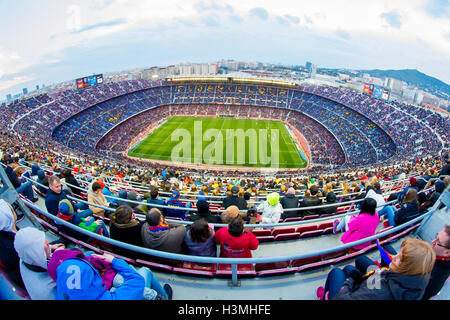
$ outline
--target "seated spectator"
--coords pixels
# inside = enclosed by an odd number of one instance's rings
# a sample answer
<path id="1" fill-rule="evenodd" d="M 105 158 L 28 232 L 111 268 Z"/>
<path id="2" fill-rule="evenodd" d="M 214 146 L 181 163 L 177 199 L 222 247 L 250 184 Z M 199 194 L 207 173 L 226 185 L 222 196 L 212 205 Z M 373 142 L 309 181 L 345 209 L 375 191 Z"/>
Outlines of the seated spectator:
<path id="1" fill-rule="evenodd" d="M 232 220 L 227 227 L 223 227 L 216 232 L 214 237 L 217 243 L 220 244 L 220 257 L 237 258 L 252 258 L 251 250 L 255 250 L 258 248 L 259 242 L 255 235 L 251 232 L 247 231 L 244 231 L 244 224 L 241 218 L 237 217 Z"/>
<path id="2" fill-rule="evenodd" d="M 109 232 L 104 223 L 101 219 L 94 220 L 92 210 L 88 209 L 80 212 L 75 212 L 72 204 L 70 200 L 62 199 L 59 204 L 58 218 L 71 223 L 81 228 L 104 236 L 109 238 Z"/>
<path id="3" fill-rule="evenodd" d="M 201 219 L 196 219 L 194 223 L 190 227 L 189 231 L 187 231 L 185 236 L 184 241 L 191 255 L 217 257 L 217 248 L 216 243 L 214 237 L 214 228 L 208 225 L 208 222 L 203 218 L 199 218 Z"/>
<path id="4" fill-rule="evenodd" d="M 385 201 L 383 196 L 381 192 L 381 187 L 379 182 L 376 182 L 371 188 L 370 186 L 366 189 L 368 190 L 366 194 L 365 198 L 372 198 L 376 200 L 377 204 L 377 209 L 380 211 L 385 204 Z"/>
<path id="5" fill-rule="evenodd" d="M 22 281 L 21 275 L 19 271 L 19 257 L 14 249 L 14 243 L 17 231 L 16 222 L 17 216 L 14 210 L 10 204 L 4 200 L 0 198 L 0 248 L 1 246 L 0 255 L 0 260 L 11 281 L 24 289 L 24 284 Z"/>
<path id="6" fill-rule="evenodd" d="M 53 175 L 49 177 L 49 189 L 46 194 L 45 203 L 47 211 L 51 214 L 57 217 L 59 210 L 59 205 L 60 201 L 64 199 L 69 200 L 64 192 L 62 192 L 62 187 L 60 179 L 57 176 Z M 74 207 L 74 212 L 78 213 L 89 208 L 88 205 L 71 202 Z"/>
<path id="7" fill-rule="evenodd" d="M 36 181 L 40 184 L 45 185 L 43 186 L 38 185 L 36 185 L 37 188 L 39 192 L 45 196 L 47 192 L 48 189 L 44 187 L 45 186 L 49 187 L 48 186 L 48 176 L 46 175 L 44 170 L 39 170 L 37 173 L 37 177 L 38 177 Z"/>
<path id="8" fill-rule="evenodd" d="M 150 191 L 150 198 L 147 199 L 147 205 L 148 211 L 152 209 L 152 208 L 156 208 L 160 210 L 163 214 L 165 217 L 167 214 L 167 209 L 165 208 L 158 208 L 151 205 L 152 204 L 160 205 L 162 206 L 166 206 L 166 202 L 162 199 L 159 199 L 159 195 L 158 188 L 151 186 Z"/>
<path id="9" fill-rule="evenodd" d="M 295 190 L 291 187 L 287 190 L 287 194 L 282 199 L 281 197 L 280 203 L 283 208 L 283 209 L 287 209 L 298 208 L 299 204 L 299 198 L 295 196 Z M 292 211 L 284 211 L 281 216 L 282 219 L 297 217 L 299 216 L 299 211 L 294 210 Z"/>
<path id="10" fill-rule="evenodd" d="M 56 281 L 57 285 L 56 300 L 141 300 L 144 292 L 145 284 L 145 279 L 123 260 L 108 254 L 97 256 L 106 262 L 111 263 L 114 270 L 123 276 L 125 280 L 121 286 L 113 291 L 106 290 L 99 272 L 93 267 L 91 263 L 86 260 L 78 258 L 70 258 L 64 261 L 57 269 Z M 73 272 L 74 268 L 78 273 L 80 278 L 77 286 L 72 284 Z"/>
<path id="11" fill-rule="evenodd" d="M 186 205 L 180 201 L 179 200 L 180 195 L 179 191 L 173 190 L 170 198 L 167 202 L 167 206 L 170 207 L 175 207 L 184 208 L 188 207 L 189 208 L 191 207 L 191 203 L 189 202 L 188 201 Z M 189 214 L 189 211 L 185 211 L 185 210 L 167 208 L 167 217 L 171 217 L 180 218 L 184 220 L 186 220 L 186 214 Z"/>
<path id="12" fill-rule="evenodd" d="M 317 291 L 317 298 L 324 299 L 328 291 L 329 299 L 338 300 L 419 300 L 423 297 L 429 281 L 431 272 L 435 263 L 435 253 L 429 244 L 424 241 L 412 238 L 408 238 L 402 242 L 400 253 L 392 257 L 392 261 L 389 265 L 389 269 L 385 268 L 376 269 L 368 273 L 364 270 L 359 270 L 352 266 L 347 266 L 342 270 L 338 268 L 332 269 L 327 278 L 324 288 L 320 287 Z M 373 288 L 376 284 L 377 288 Z"/>
<path id="13" fill-rule="evenodd" d="M 332 214 L 336 212 L 337 208 L 339 207 L 336 195 L 335 194 L 333 191 L 331 191 L 327 193 L 324 205 L 337 204 L 336 206 L 333 206 L 322 208 L 317 209 L 317 214 L 322 215 L 328 214 Z"/>
<path id="14" fill-rule="evenodd" d="M 280 197 L 279 193 L 274 192 L 268 195 L 266 201 L 256 207 L 258 212 L 262 212 L 261 217 L 257 218 L 257 222 L 261 222 L 263 224 L 274 224 L 279 222 L 283 209 L 279 201 Z"/>
<path id="15" fill-rule="evenodd" d="M 37 200 L 39 199 L 35 197 L 31 181 L 27 181 L 23 178 L 19 180 L 15 172 L 14 173 L 14 169 L 17 165 L 15 158 L 10 158 L 7 162 L 7 166 L 4 168 L 5 172 L 14 188 L 15 188 L 17 192 L 21 194 L 29 200 L 33 202 L 39 201 Z M 4 185 L 7 182 L 2 181 Z"/>
<path id="16" fill-rule="evenodd" d="M 450 274 L 450 225 L 446 225 L 436 236 L 436 238 L 431 242 L 431 246 L 436 256 L 435 264 L 431 272 L 430 278 L 424 294 L 421 300 L 427 300 L 437 295 L 444 285 Z M 368 272 L 373 265 L 374 261 L 366 256 L 359 256 L 355 262 L 355 266 L 363 273 Z M 382 248 L 392 255 L 396 255 L 397 251 L 390 245 L 386 245 Z M 382 258 L 378 264 L 382 267 L 387 267 L 387 265 Z"/>
<path id="17" fill-rule="evenodd" d="M 141 235 L 141 230 L 144 223 L 143 221 L 136 219 L 136 218 L 131 207 L 127 205 L 120 205 L 110 216 L 110 238 L 126 243 L 138 246 L 144 246 Z M 129 257 L 134 259 L 143 256 L 136 252 L 121 248 L 122 247 L 113 246 L 113 252 L 123 256 Z"/>
<path id="18" fill-rule="evenodd" d="M 218 215 L 214 215 L 210 212 L 209 207 L 209 203 L 204 200 L 200 200 L 196 202 L 197 212 L 196 214 L 191 214 L 190 221 L 195 221 L 199 219 L 205 219 L 207 222 L 212 223 L 222 223 L 222 218 Z"/>
<path id="19" fill-rule="evenodd" d="M 104 196 L 102 192 L 102 188 L 99 182 L 93 182 L 93 183 L 89 185 L 88 192 L 88 202 L 90 203 L 99 205 L 104 207 L 108 207 L 109 205 Z M 109 213 L 110 212 L 107 212 L 102 208 L 91 205 L 90 204 L 88 208 L 92 210 L 94 214 L 99 216 L 104 217 L 106 212 L 106 214 L 108 217 Z"/>
<path id="20" fill-rule="evenodd" d="M 309 190 L 309 194 L 308 195 L 305 191 L 305 196 L 301 204 L 302 207 L 306 207 L 317 206 L 321 204 L 322 200 L 320 199 L 321 195 L 319 192 L 318 186 L 316 185 L 312 185 Z M 313 210 L 305 210 L 301 211 L 301 215 L 303 216 L 310 215 L 314 215 L 318 214 L 316 209 L 311 209 Z"/>
<path id="21" fill-rule="evenodd" d="M 415 218 L 419 215 L 419 204 L 417 198 L 417 190 L 413 188 L 409 188 L 402 202 L 401 208 L 397 209 L 393 206 L 386 206 L 381 210 L 379 212 L 382 217 L 386 216 L 389 224 L 389 226 L 397 226 L 407 222 Z"/>
<path id="22" fill-rule="evenodd" d="M 231 195 L 226 197 L 223 201 L 222 205 L 225 209 L 232 205 L 238 206 L 239 210 L 243 210 L 247 209 L 247 204 L 246 200 L 242 197 L 238 197 L 239 192 L 239 188 L 237 186 L 233 186 L 231 189 Z"/>
<path id="23" fill-rule="evenodd" d="M 81 191 L 82 193 L 81 187 L 76 179 L 72 173 L 73 172 L 69 169 L 63 169 L 61 173 L 61 177 L 65 179 L 65 183 L 70 185 L 68 187 L 71 189 L 72 193 L 78 196 L 81 196 Z"/>
<path id="24" fill-rule="evenodd" d="M 20 272 L 26 288 L 27 292 L 32 300 L 54 300 L 56 296 L 56 282 L 47 274 L 48 262 L 52 255 L 55 251 L 65 249 L 64 244 L 59 243 L 51 245 L 45 237 L 45 233 L 35 228 L 28 227 L 22 229 L 16 234 L 16 238 L 14 242 L 14 247 L 20 259 Z"/>
<path id="25" fill-rule="evenodd" d="M 186 229 L 184 225 L 169 225 L 164 219 L 164 217 L 158 209 L 153 208 L 148 212 L 146 214 L 146 221 L 141 230 L 141 234 L 144 245 L 148 248 L 168 252 L 179 253 L 183 253 L 184 249 L 182 246 L 185 234 L 186 234 Z"/>
<path id="26" fill-rule="evenodd" d="M 410 177 L 409 180 L 410 185 L 403 189 L 401 192 L 397 193 L 398 198 L 400 202 L 402 202 L 404 197 L 405 197 L 408 190 L 411 189 L 416 189 L 414 190 L 418 191 L 418 183 L 416 178 L 414 177 Z"/>
<path id="27" fill-rule="evenodd" d="M 444 161 L 445 161 L 439 173 L 439 176 L 450 175 L 450 155 L 448 154 L 447 153 L 444 157 Z"/>
<path id="28" fill-rule="evenodd" d="M 424 212 L 433 206 L 444 191 L 447 185 L 444 181 L 438 179 L 435 183 L 434 188 L 435 190 L 428 195 L 428 198 L 425 194 L 425 200 L 420 206 L 420 212 Z"/>
<path id="29" fill-rule="evenodd" d="M 57 271 L 59 266 L 67 260 L 75 258 L 77 259 L 86 261 L 91 264 L 94 270 L 98 272 L 101 277 L 103 286 L 105 290 L 115 291 L 123 285 L 125 280 L 123 275 L 117 272 L 111 263 L 103 258 L 104 256 L 97 255 L 90 251 L 84 253 L 77 250 L 61 250 L 54 253 L 48 264 L 47 272 L 54 281 L 57 281 Z M 171 300 L 172 291 L 171 287 L 167 284 L 162 287 L 157 279 L 153 274 L 150 269 L 143 267 L 137 269 L 132 266 L 129 266 L 145 279 L 145 286 L 142 297 L 143 300 L 166 300 L 169 296 Z"/>
<path id="30" fill-rule="evenodd" d="M 227 224 L 231 222 L 231 220 L 237 217 L 242 217 L 244 214 L 240 212 L 238 207 L 234 205 L 227 207 L 221 214 L 221 217 L 222 223 Z"/>
<path id="31" fill-rule="evenodd" d="M 349 243 L 368 237 L 373 236 L 379 223 L 379 217 L 376 211 L 376 201 L 371 198 L 367 198 L 362 202 L 360 213 L 356 215 L 347 215 L 342 219 L 333 221 L 334 233 L 345 231 L 341 238 L 342 243 Z M 353 250 L 359 250 L 369 246 L 371 241 L 352 247 Z"/>

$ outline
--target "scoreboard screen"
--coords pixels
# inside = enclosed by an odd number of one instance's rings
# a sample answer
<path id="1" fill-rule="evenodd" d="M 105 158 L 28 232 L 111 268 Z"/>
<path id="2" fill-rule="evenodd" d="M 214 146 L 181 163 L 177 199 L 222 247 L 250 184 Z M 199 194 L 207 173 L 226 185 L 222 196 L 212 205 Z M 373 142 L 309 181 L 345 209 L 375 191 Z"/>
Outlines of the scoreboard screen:
<path id="1" fill-rule="evenodd" d="M 388 100 L 389 98 L 390 93 L 389 89 L 388 89 L 378 86 L 371 84 L 364 83 L 363 93 L 364 92 L 377 98 L 380 98 L 384 100 Z"/>
<path id="2" fill-rule="evenodd" d="M 81 78 L 77 79 L 76 81 L 76 85 L 78 89 L 84 88 L 103 83 L 103 75 L 101 74 L 97 74 L 99 75 L 94 75 Z"/>

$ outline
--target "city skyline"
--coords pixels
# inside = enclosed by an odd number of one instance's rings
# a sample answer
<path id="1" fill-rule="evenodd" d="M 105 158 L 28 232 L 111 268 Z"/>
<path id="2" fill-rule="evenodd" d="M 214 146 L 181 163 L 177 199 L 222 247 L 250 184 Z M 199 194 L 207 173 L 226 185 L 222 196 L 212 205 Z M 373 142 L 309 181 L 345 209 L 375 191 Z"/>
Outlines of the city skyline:
<path id="1" fill-rule="evenodd" d="M 0 97 L 21 92 L 23 88 L 33 89 L 37 85 L 57 83 L 88 75 L 192 62 L 212 62 L 228 59 L 286 65 L 303 65 L 309 60 L 320 68 L 373 69 L 415 69 L 450 84 L 450 7 L 449 2 L 440 0 L 388 1 L 318 1 L 314 2 L 264 1 L 183 1 L 175 0 L 158 3 L 151 1 L 121 0 L 61 1 L 56 2 L 47 0 L 17 2 L 0 0 L 0 25 L 3 31 L 0 47 Z"/>

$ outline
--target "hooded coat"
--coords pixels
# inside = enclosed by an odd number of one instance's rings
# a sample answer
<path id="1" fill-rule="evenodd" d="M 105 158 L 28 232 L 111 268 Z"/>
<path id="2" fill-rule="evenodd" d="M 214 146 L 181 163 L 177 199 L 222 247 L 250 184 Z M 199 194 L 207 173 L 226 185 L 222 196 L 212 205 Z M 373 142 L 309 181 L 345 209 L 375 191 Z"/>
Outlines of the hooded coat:
<path id="1" fill-rule="evenodd" d="M 1 199 L 0 200 L 0 260 L 3 266 L 11 280 L 16 284 L 22 287 L 24 286 L 19 271 L 19 257 L 17 253 L 14 248 L 14 244 L 16 233 L 13 229 L 14 223 L 15 223 L 13 214 L 10 208 L 5 200 Z"/>
<path id="2" fill-rule="evenodd" d="M 299 206 L 299 198 L 295 196 L 295 194 L 288 193 L 287 195 L 282 198 L 281 197 L 280 203 L 283 208 L 283 209 L 287 209 L 298 208 Z M 298 217 L 299 215 L 299 211 L 291 210 L 293 211 L 287 211 L 282 213 L 282 218 L 284 219 L 294 217 Z"/>
<path id="3" fill-rule="evenodd" d="M 262 217 L 261 224 L 273 224 L 278 223 L 283 212 L 283 208 L 279 202 L 280 197 L 278 193 L 272 193 L 267 196 L 267 200 L 258 206 L 257 207 L 257 212 L 262 212 L 261 217 Z"/>
<path id="4" fill-rule="evenodd" d="M 94 184 L 90 184 L 88 190 L 88 202 L 91 203 L 103 206 L 104 207 L 108 207 L 109 205 L 106 200 L 103 194 L 102 193 L 98 194 L 94 193 L 92 186 Z M 89 205 L 89 209 L 91 209 L 95 215 L 104 216 L 105 212 L 105 210 L 101 208 Z"/>
<path id="5" fill-rule="evenodd" d="M 183 248 L 182 246 L 185 234 L 186 234 L 186 229 L 184 225 L 180 225 L 176 226 L 172 225 L 167 229 L 162 231 L 154 232 L 150 231 L 148 221 L 142 226 L 141 231 L 142 239 L 145 247 L 152 249 L 175 253 L 183 253 Z"/>
<path id="6" fill-rule="evenodd" d="M 334 300 L 420 300 L 423 296 L 429 280 L 429 275 L 407 275 L 396 273 L 394 273 L 384 269 L 378 269 L 376 273 L 367 279 L 359 285 L 356 285 L 354 280 L 351 277 L 346 279 L 341 290 L 334 298 Z M 379 278 L 371 278 L 375 276 Z"/>
<path id="7" fill-rule="evenodd" d="M 32 300 L 54 300 L 56 295 L 56 282 L 47 274 L 47 258 L 44 247 L 45 245 L 45 233 L 35 228 L 28 227 L 18 231 L 14 242 L 14 246 L 20 258 L 20 272 L 27 291 Z"/>
<path id="8" fill-rule="evenodd" d="M 112 292 L 105 289 L 100 275 L 96 269 L 86 260 L 79 258 L 71 258 L 64 261 L 56 270 L 57 284 L 56 300 L 141 300 L 144 291 L 145 283 L 144 278 L 140 275 L 130 266 L 124 260 L 115 258 L 112 261 L 112 267 L 120 274 L 124 277 L 124 283 Z"/>
<path id="9" fill-rule="evenodd" d="M 222 218 L 218 215 L 213 215 L 209 210 L 209 204 L 207 201 L 203 200 L 199 200 L 197 203 L 197 212 L 196 214 L 192 214 L 190 218 L 190 221 L 195 221 L 202 218 L 206 220 L 209 223 L 222 223 Z"/>

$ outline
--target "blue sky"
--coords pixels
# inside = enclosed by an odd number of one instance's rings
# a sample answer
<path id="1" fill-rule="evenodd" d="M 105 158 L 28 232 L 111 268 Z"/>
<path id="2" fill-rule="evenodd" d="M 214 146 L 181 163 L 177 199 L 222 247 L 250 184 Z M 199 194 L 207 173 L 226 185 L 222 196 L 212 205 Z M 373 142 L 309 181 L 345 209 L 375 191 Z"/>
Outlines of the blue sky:
<path id="1" fill-rule="evenodd" d="M 19 93 L 23 87 L 34 88 L 36 84 L 51 84 L 91 74 L 189 62 L 210 62 L 226 59 L 256 61 L 289 65 L 304 65 L 307 60 L 321 67 L 365 69 L 416 69 L 450 84 L 450 2 L 442 0 L 371 0 L 302 1 L 266 0 L 216 0 L 175 0 L 155 1 L 133 0 L 20 0 L 0 0 L 0 101 L 9 93 Z"/>

